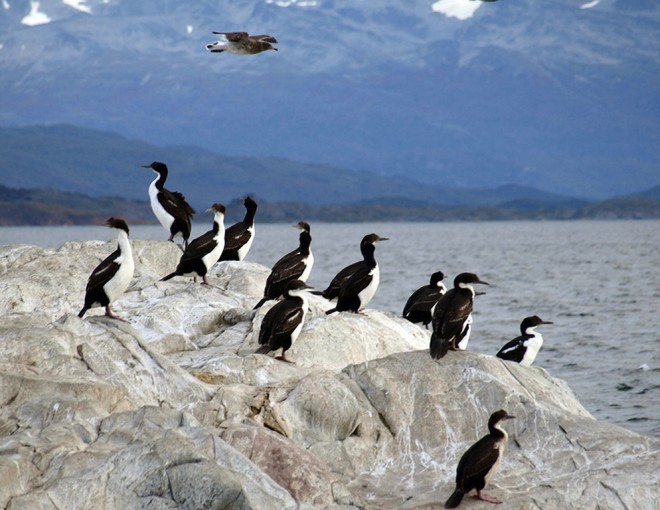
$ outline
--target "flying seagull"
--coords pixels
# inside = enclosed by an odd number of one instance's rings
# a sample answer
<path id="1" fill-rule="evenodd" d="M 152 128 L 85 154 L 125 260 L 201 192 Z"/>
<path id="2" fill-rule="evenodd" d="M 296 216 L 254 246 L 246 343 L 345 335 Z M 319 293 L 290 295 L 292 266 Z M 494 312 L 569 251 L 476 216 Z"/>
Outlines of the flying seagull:
<path id="1" fill-rule="evenodd" d="M 251 36 L 246 32 L 213 32 L 213 34 L 220 35 L 220 40 L 214 42 L 206 45 L 206 49 L 214 53 L 220 53 L 226 51 L 237 54 L 244 55 L 250 55 L 259 53 L 268 50 L 279 51 L 272 45 L 278 42 L 275 37 L 268 35 L 259 35 Z"/>

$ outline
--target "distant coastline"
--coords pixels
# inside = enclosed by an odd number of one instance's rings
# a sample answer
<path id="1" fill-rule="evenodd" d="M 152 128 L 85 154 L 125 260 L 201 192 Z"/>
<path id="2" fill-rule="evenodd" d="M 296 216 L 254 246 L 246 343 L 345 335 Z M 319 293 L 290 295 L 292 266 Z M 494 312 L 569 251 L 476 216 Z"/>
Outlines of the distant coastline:
<path id="1" fill-rule="evenodd" d="M 258 219 L 264 223 L 275 223 L 297 221 L 303 218 L 309 221 L 336 222 L 425 222 L 470 221 L 545 220 L 572 220 L 655 219 L 660 218 L 659 186 L 642 194 L 592 202 L 573 202 L 515 201 L 501 206 L 444 206 L 440 204 L 418 203 L 395 197 L 371 200 L 367 202 L 319 205 L 296 201 L 284 202 L 271 202 L 255 197 L 259 204 Z M 148 202 L 117 197 L 95 197 L 48 188 L 15 189 L 0 185 L 0 225 L 5 226 L 91 225 L 103 222 L 110 216 L 122 216 L 131 224 L 155 224 L 154 218 Z M 243 215 L 241 200 L 237 198 L 228 203 L 227 221 L 238 221 Z"/>

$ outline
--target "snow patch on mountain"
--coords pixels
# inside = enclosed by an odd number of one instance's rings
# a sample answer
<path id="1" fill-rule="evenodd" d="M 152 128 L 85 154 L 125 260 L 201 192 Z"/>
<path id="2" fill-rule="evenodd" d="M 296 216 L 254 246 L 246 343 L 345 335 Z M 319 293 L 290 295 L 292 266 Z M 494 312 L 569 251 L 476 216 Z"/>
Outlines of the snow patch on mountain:
<path id="1" fill-rule="evenodd" d="M 481 5 L 481 2 L 477 2 L 472 0 L 440 0 L 431 5 L 433 11 L 443 14 L 448 17 L 453 17 L 462 20 L 470 19 Z"/>
<path id="2" fill-rule="evenodd" d="M 320 5 L 320 2 L 313 0 L 266 0 L 266 4 L 273 4 L 280 7 L 288 7 L 292 6 L 301 7 L 316 7 Z"/>
<path id="3" fill-rule="evenodd" d="M 92 13 L 91 7 L 85 5 L 87 0 L 61 0 L 64 4 L 77 10 L 90 14 Z"/>
<path id="4" fill-rule="evenodd" d="M 29 14 L 22 18 L 21 23 L 28 26 L 34 26 L 39 25 L 46 24 L 51 22 L 51 18 L 45 13 L 39 10 L 40 6 L 40 1 L 30 1 L 30 10 Z"/>

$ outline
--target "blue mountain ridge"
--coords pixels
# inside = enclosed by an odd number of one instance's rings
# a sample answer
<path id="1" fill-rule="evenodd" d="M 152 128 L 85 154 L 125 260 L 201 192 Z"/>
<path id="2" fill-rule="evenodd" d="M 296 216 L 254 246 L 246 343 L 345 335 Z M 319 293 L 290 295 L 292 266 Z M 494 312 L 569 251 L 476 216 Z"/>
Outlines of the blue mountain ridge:
<path id="1" fill-rule="evenodd" d="M 563 0 L 483 3 L 469 19 L 460 20 L 432 10 L 442 2 L 376 0 L 358 3 L 347 0 L 304 2 L 228 1 L 208 2 L 87 0 L 79 10 L 56 0 L 41 0 L 38 8 L 51 22 L 33 26 L 24 25 L 33 4 L 26 0 L 14 0 L 0 18 L 0 85 L 3 89 L 0 124 L 7 126 L 65 123 L 115 132 L 160 146 L 189 145 L 232 156 L 271 157 L 400 177 L 449 188 L 495 188 L 505 185 L 527 186 L 558 194 L 600 199 L 650 188 L 660 182 L 660 124 L 660 3 L 641 0 L 603 0 L 587 10 L 585 1 Z M 203 45 L 213 40 L 212 30 L 243 30 L 276 35 L 280 51 L 249 57 L 207 53 Z"/>

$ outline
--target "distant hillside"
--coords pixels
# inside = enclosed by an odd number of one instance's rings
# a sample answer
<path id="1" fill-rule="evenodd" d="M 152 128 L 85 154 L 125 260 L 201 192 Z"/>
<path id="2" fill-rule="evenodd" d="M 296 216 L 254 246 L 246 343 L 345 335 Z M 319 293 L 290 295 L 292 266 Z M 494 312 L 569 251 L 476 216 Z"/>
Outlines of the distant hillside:
<path id="1" fill-rule="evenodd" d="M 330 168 L 344 168 L 401 178 L 397 187 L 405 190 L 411 180 L 447 187 L 495 188 L 504 184 L 519 184 L 567 195 L 604 199 L 660 184 L 657 163 L 660 159 L 660 4 L 659 0 L 504 0 L 496 2 L 461 0 L 313 0 L 211 0 L 199 1 L 149 0 L 3 0 L 0 10 L 0 125 L 9 126 L 64 123 L 111 131 L 158 145 L 196 145 L 215 153 L 258 157 L 275 156 L 281 160 L 218 160 L 200 152 L 186 160 L 166 151 L 116 152 L 109 161 L 100 153 L 95 161 L 138 190 L 147 177 L 134 177 L 137 164 L 160 158 L 173 165 L 173 182 L 191 195 L 197 193 L 184 178 L 216 173 L 226 179 L 203 181 L 217 196 L 200 196 L 200 206 L 250 191 L 273 200 L 299 199 L 298 188 L 316 192 L 306 181 L 316 182 Z M 279 50 L 249 57 L 207 53 L 204 45 L 214 40 L 212 30 L 243 30 L 276 35 Z M 328 193 L 341 192 L 344 196 L 311 196 L 309 203 L 329 203 L 392 195 L 376 177 L 368 181 L 334 170 L 344 181 L 344 190 L 327 183 Z M 280 180 L 286 160 L 316 162 L 327 167 L 299 166 L 309 172 L 295 180 Z M 105 192 L 69 188 L 53 181 L 35 183 L 3 181 L 12 187 L 50 186 L 97 195 Z M 252 175 L 254 188 L 236 189 L 232 176 Z M 81 164 L 95 154 L 80 143 Z M 449 196 L 439 192 L 437 203 L 452 204 Z M 28 152 L 41 153 L 40 144 L 33 143 Z M 417 198 L 434 202 L 433 194 Z M 110 193 L 128 197 L 124 189 Z"/>
<path id="2" fill-rule="evenodd" d="M 0 128 L 0 184 L 17 188 L 50 187 L 91 196 L 116 196 L 128 199 L 146 200 L 148 186 L 155 177 L 153 171 L 140 167 L 155 160 L 165 162 L 170 170 L 166 187 L 183 192 L 195 209 L 205 210 L 214 202 L 225 202 L 247 194 L 256 195 L 271 202 L 298 201 L 314 204 L 349 203 L 396 197 L 416 203 L 426 203 L 445 206 L 497 206 L 505 202 L 530 199 L 549 203 L 566 201 L 567 197 L 528 187 L 507 185 L 491 189 L 466 189 L 424 184 L 408 179 L 310 164 L 276 158 L 232 157 L 215 154 L 205 149 L 187 146 L 160 147 L 149 143 L 128 139 L 113 133 L 65 125 Z"/>
<path id="3" fill-rule="evenodd" d="M 660 199 L 642 196 L 623 197 L 595 203 L 567 202 L 562 205 L 550 205 L 542 201 L 517 203 L 509 202 L 507 206 L 496 207 L 492 206 L 470 207 L 466 206 L 444 207 L 427 203 L 417 203 L 403 199 L 376 200 L 366 203 L 351 203 L 312 205 L 304 202 L 270 202 L 256 196 L 259 206 L 256 220 L 263 223 L 292 222 L 304 219 L 311 221 L 335 222 L 422 221 L 464 221 L 582 219 L 641 219 L 660 218 Z M 123 217 L 131 224 L 157 224 L 148 202 L 114 197 L 90 197 L 82 194 L 65 192 L 53 189 L 14 189 L 0 185 L 0 225 L 76 225 L 99 224 L 111 216 Z M 244 211 L 241 199 L 235 199 L 226 204 L 228 211 L 226 218 L 227 224 L 237 222 L 243 217 Z M 203 209 L 199 209 L 195 221 L 204 221 Z"/>
<path id="4" fill-rule="evenodd" d="M 0 185 L 0 225 L 6 226 L 23 225 L 73 225 L 96 224 L 103 222 L 111 216 L 116 216 L 129 219 L 131 223 L 150 223 L 154 221 L 152 212 L 148 203 L 143 201 L 129 200 L 117 197 L 101 197 L 93 198 L 82 194 L 65 192 L 50 188 L 26 189 L 13 189 Z"/>

